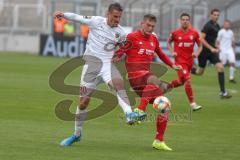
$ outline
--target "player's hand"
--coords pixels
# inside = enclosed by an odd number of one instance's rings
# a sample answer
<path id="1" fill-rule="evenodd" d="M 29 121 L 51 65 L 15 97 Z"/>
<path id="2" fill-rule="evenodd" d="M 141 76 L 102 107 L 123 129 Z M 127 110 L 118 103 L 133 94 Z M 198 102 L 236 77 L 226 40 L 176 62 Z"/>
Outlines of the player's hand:
<path id="1" fill-rule="evenodd" d="M 192 57 L 195 58 L 196 58 L 200 55 L 196 53 L 192 53 Z"/>
<path id="2" fill-rule="evenodd" d="M 54 14 L 54 18 L 58 18 L 56 19 L 60 20 L 64 18 L 64 14 L 61 12 L 57 12 Z"/>
<path id="3" fill-rule="evenodd" d="M 177 57 L 177 52 L 173 52 L 172 54 L 174 58 Z"/>
<path id="4" fill-rule="evenodd" d="M 182 70 L 182 66 L 180 65 L 175 65 L 175 63 L 172 67 L 173 69 L 177 71 Z"/>
<path id="5" fill-rule="evenodd" d="M 115 56 L 112 58 L 112 62 L 115 63 L 116 63 L 121 61 L 121 58 L 117 56 Z"/>
<path id="6" fill-rule="evenodd" d="M 215 48 L 211 48 L 211 52 L 214 53 L 219 53 L 220 50 Z"/>

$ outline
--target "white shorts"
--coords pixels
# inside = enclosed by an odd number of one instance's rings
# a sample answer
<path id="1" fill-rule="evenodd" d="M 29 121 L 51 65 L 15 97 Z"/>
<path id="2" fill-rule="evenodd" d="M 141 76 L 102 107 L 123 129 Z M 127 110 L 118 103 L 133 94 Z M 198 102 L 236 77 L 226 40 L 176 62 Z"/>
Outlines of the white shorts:
<path id="1" fill-rule="evenodd" d="M 229 51 L 227 52 L 222 52 L 220 53 L 220 57 L 219 57 L 221 61 L 224 65 L 228 62 L 231 63 L 236 63 L 236 60 L 235 55 L 233 51 Z"/>
<path id="2" fill-rule="evenodd" d="M 111 80 L 112 82 L 112 79 L 122 79 L 122 78 L 119 72 L 116 67 L 113 63 L 102 63 L 90 62 L 86 62 L 82 70 L 80 86 L 80 96 L 87 96 L 93 92 L 96 88 L 98 84 L 102 81 L 103 81 L 108 85 Z"/>

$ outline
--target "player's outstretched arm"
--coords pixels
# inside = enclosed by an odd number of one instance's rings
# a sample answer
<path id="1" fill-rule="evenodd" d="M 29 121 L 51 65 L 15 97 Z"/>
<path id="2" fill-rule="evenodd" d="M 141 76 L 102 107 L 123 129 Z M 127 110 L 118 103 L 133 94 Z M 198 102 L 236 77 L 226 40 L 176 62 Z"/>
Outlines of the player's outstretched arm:
<path id="1" fill-rule="evenodd" d="M 66 12 L 67 13 L 60 12 L 56 12 L 54 16 L 54 18 L 56 18 L 60 19 L 64 18 L 68 20 L 82 23 L 89 25 L 90 25 L 92 21 L 91 17 L 79 15 L 74 13 Z"/>

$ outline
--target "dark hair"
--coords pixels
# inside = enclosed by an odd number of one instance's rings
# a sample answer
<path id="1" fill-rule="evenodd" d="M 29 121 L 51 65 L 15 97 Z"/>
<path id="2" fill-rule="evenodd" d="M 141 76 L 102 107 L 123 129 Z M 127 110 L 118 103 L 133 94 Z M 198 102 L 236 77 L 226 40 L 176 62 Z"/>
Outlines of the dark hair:
<path id="1" fill-rule="evenodd" d="M 184 17 L 185 16 L 189 17 L 190 20 L 190 14 L 186 13 L 182 13 L 180 16 L 180 18 Z"/>
<path id="2" fill-rule="evenodd" d="M 216 8 L 212 9 L 210 13 L 213 14 L 215 12 L 220 12 L 220 10 Z"/>
<path id="3" fill-rule="evenodd" d="M 144 22 L 146 20 L 157 22 L 157 19 L 155 15 L 151 14 L 145 14 L 143 18 Z"/>
<path id="4" fill-rule="evenodd" d="M 122 6 L 118 3 L 117 2 L 115 3 L 110 4 L 108 8 L 108 12 L 113 12 L 111 11 L 116 10 L 122 12 L 123 10 Z"/>

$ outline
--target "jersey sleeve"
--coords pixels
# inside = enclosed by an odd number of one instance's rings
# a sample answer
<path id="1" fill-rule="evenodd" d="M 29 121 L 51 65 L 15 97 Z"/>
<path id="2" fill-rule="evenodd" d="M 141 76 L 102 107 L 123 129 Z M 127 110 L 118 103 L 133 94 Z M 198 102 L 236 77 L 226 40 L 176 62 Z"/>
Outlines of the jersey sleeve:
<path id="1" fill-rule="evenodd" d="M 160 59 L 166 64 L 171 67 L 173 66 L 173 64 L 169 57 L 164 53 L 163 53 L 162 49 L 161 49 L 158 41 L 156 37 L 156 41 L 155 39 L 156 43 L 156 47 L 155 51 Z"/>
<path id="2" fill-rule="evenodd" d="M 202 33 L 208 34 L 209 30 L 209 25 L 207 24 L 209 23 L 205 24 L 202 30 Z"/>
<path id="3" fill-rule="evenodd" d="M 79 22 L 85 24 L 89 26 L 89 27 L 94 26 L 94 22 L 100 17 L 96 16 L 86 16 L 80 15 L 73 13 L 66 12 L 65 14 L 64 12 L 64 18 L 66 18 L 68 20 Z"/>

